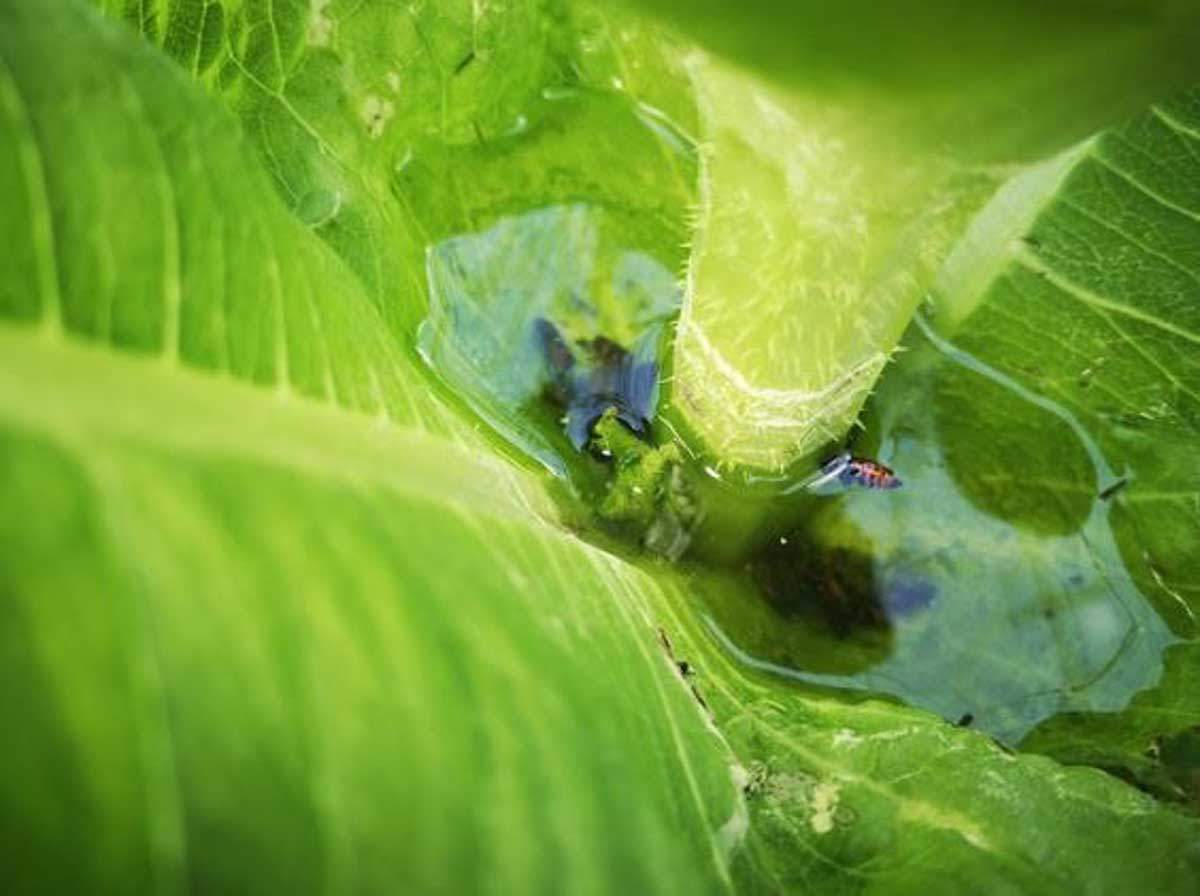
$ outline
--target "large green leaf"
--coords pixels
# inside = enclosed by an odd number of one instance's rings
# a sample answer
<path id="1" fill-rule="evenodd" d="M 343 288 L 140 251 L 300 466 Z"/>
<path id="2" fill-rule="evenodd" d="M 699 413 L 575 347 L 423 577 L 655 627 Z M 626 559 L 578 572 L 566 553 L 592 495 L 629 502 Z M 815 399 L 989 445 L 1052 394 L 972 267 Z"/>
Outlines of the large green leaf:
<path id="1" fill-rule="evenodd" d="M 540 358 L 532 349 L 531 322 L 539 315 L 581 324 L 571 335 L 651 340 L 680 302 L 675 277 L 684 267 L 695 178 L 695 152 L 685 132 L 694 128 L 694 103 L 679 53 L 660 31 L 625 18 L 615 22 L 600 8 L 548 0 L 504 6 L 465 1 L 413 4 L 403 9 L 351 0 L 285 5 L 264 0 L 230 3 L 170 0 L 151 8 L 124 0 L 98 0 L 98 5 L 168 52 L 235 114 L 292 215 L 330 246 L 358 276 L 398 343 L 408 350 L 419 338 L 421 352 L 447 384 L 511 444 L 560 474 L 579 465 L 565 455 L 552 417 L 531 413 Z M 642 320 L 621 302 L 644 291 L 656 313 Z M 459 275 L 447 270 L 447 259 L 485 251 L 493 261 L 474 261 Z M 570 266 L 535 265 L 553 255 L 576 259 Z M 556 223 L 567 213 L 572 226 Z"/>
<path id="2" fill-rule="evenodd" d="M 728 58 L 693 55 L 689 62 L 701 109 L 704 179 L 675 362 L 673 414 L 715 467 L 733 481 L 786 473 L 792 466 L 807 475 L 819 453 L 844 439 L 914 311 L 967 220 L 1008 177 L 1200 75 L 1194 45 L 1200 26 L 1194 3 L 962 3 L 925 0 L 886 4 L 640 0 Z"/>
<path id="3" fill-rule="evenodd" d="M 1132 891 L 1150 873 L 1165 891 L 1187 892 L 1200 874 L 1196 826 L 1104 774 L 1006 754 L 986 738 L 901 706 L 806 697 L 746 673 L 697 628 L 682 580 L 650 577 L 542 522 L 527 478 L 440 440 L 348 414 L 149 362 L 129 359 L 4 327 L 0 406 L 3 413 L 5 602 L 3 711 L 23 722 L 5 741 L 0 823 L 10 891 L 175 889 L 416 890 L 688 890 L 815 888 L 822 892 L 1003 887 L 1035 892 Z M 699 673 L 684 683 L 671 660 L 686 660 Z M 136 394 L 137 402 L 113 406 L 113 394 Z"/>
<path id="4" fill-rule="evenodd" d="M 804 553 L 816 557 L 781 567 L 802 584 L 773 612 L 762 606 L 753 615 L 725 602 L 710 604 L 715 623 L 754 662 L 772 672 L 822 685 L 891 693 L 954 718 L 962 715 L 999 737 L 1066 760 L 1116 769 L 1175 799 L 1194 801 L 1195 752 L 1183 748 L 1200 724 L 1196 682 L 1200 480 L 1193 459 L 1200 436 L 1200 368 L 1196 364 L 1200 230 L 1200 95 L 1194 90 L 1012 181 L 972 224 L 937 279 L 934 325 L 921 317 L 904 342 L 907 350 L 873 398 L 859 445 L 901 471 L 906 487 L 886 502 L 863 492 L 810 506 L 792 547 L 772 548 L 760 563 Z M 796 612 L 815 578 L 859 613 L 852 622 L 884 626 L 886 641 L 861 636 L 831 649 L 821 621 Z"/>
<path id="5" fill-rule="evenodd" d="M 571 97 L 572 90 L 636 96 L 642 107 L 687 126 L 695 115 L 662 57 L 661 47 L 641 30 L 614 26 L 599 9 L 567 7 L 563 0 L 533 0 L 506 5 L 458 0 L 397 5 L 353 0 L 237 0 L 164 0 L 151 4 L 133 0 L 94 0 L 103 10 L 127 20 L 197 77 L 236 114 L 289 208 L 345 260 L 361 279 L 395 335 L 407 344 L 424 313 L 424 250 L 429 243 L 478 228 L 495 216 L 584 195 L 600 201 L 621 182 L 594 177 L 602 162 L 593 155 L 591 168 L 564 175 L 565 155 L 548 165 L 527 152 L 521 164 L 504 164 L 522 138 L 553 142 L 564 129 L 584 127 L 571 119 L 596 113 L 594 105 Z M 566 151 L 582 159 L 590 145 L 568 143 Z"/>
<path id="6" fill-rule="evenodd" d="M 408 213 L 401 179 L 410 162 L 420 162 L 431 135 L 458 145 L 487 140 L 521 125 L 519 118 L 559 66 L 564 66 L 562 30 L 547 13 L 554 3 L 522 3 L 503 14 L 488 4 L 465 2 L 396 5 L 345 0 L 221 2 L 217 0 L 96 0 L 99 7 L 126 20 L 208 86 L 236 114 L 290 210 L 338 252 L 360 279 L 397 336 L 407 334 L 420 318 L 424 221 Z"/>
<path id="7" fill-rule="evenodd" d="M 728 759 L 663 657 L 649 614 L 655 584 L 627 566 L 544 525 L 512 470 L 438 440 L 371 420 L 145 362 L 128 361 L 7 327 L 2 337 L 4 550 L 3 711 L 16 723 L 5 739 L 1 808 L 6 891 L 472 891 L 721 889 L 732 843 L 719 832 L 738 805 Z"/>
<path id="8" fill-rule="evenodd" d="M 391 214 L 440 238 L 460 232 L 459 212 L 435 194 L 402 214 L 364 187 L 358 239 L 327 234 L 338 193 L 293 203 L 283 183 L 332 147 L 351 181 L 372 184 L 372 163 L 349 150 L 374 138 L 348 105 L 330 101 L 325 113 L 359 124 L 355 140 L 321 142 L 310 130 L 325 82 L 276 91 L 247 87 L 261 56 L 332 66 L 387 32 L 389 5 L 346 4 L 366 22 L 355 36 L 335 4 L 132 3 L 140 24 L 216 91 L 207 98 L 164 55 L 71 2 L 2 0 L 0 29 L 0 229 L 8 255 L 0 273 L 0 606 L 0 713 L 12 723 L 0 751 L 0 842 L 8 891 L 244 890 L 702 892 L 711 890 L 1133 892 L 1153 878 L 1164 892 L 1192 892 L 1200 876 L 1196 821 L 1102 773 L 1006 752 L 981 733 L 958 729 L 921 710 L 799 691 L 715 638 L 697 604 L 755 606 L 746 580 L 638 566 L 583 542 L 562 524 L 541 480 L 500 460 L 426 379 L 405 344 L 424 309 L 412 264 L 425 236 L 398 242 L 395 259 L 382 250 Z M 515 28 L 495 46 L 519 58 L 535 8 L 512 3 Z M 312 103 L 290 131 L 254 126 Z M 617 196 L 630 169 L 614 167 L 598 185 Z M 375 260 L 412 275 L 408 282 L 369 275 Z M 496 87 L 482 80 L 455 103 L 483 102 Z M 210 38 L 213 28 L 242 18 L 236 41 Z"/>
<path id="9" fill-rule="evenodd" d="M 721 889 L 732 842 L 718 832 L 738 805 L 728 757 L 661 653 L 646 597 L 658 589 L 645 575 L 547 525 L 552 510 L 539 485 L 481 452 L 472 431 L 430 393 L 394 343 L 357 277 L 287 213 L 230 119 L 194 91 L 167 60 L 68 3 L 48 10 L 33 2 L 0 7 L 3 190 L 23 204 L 4 213 L 4 234 L 19 264 L 5 268 L 3 399 L 4 713 L 21 724 L 5 742 L 2 811 L 6 885 L 23 890 L 252 889 L 556 889 Z M 44 58 L 71 60 L 47 73 Z M 155 356 L 123 359 L 114 348 Z"/>
<path id="10" fill-rule="evenodd" d="M 61 332 L 274 386 L 281 395 L 295 393 L 443 432 L 463 433 L 470 428 L 433 398 L 385 327 L 360 279 L 283 208 L 235 122 L 214 106 L 195 102 L 190 88 L 164 57 L 107 29 L 76 37 L 78 12 L 57 9 L 35 27 L 26 23 L 24 5 L 6 5 L 7 20 L 2 101 L 7 138 L 0 175 L 8 203 L 0 232 L 10 250 L 0 293 L 0 314 L 35 321 L 47 332 Z M 44 65 L 70 49 L 75 53 L 70 65 Z"/>
<path id="11" fill-rule="evenodd" d="M 1068 719 L 1039 730 L 1033 741 L 1060 756 L 1139 768 L 1156 764 L 1161 740 L 1200 726 L 1200 701 L 1187 683 L 1197 675 L 1200 595 L 1200 477 L 1194 457 L 1200 433 L 1200 207 L 1200 92 L 1193 90 L 1083 147 L 1058 191 L 1028 201 L 1041 203 L 1041 211 L 1024 229 L 997 240 L 994 216 L 984 214 L 956 252 L 967 257 L 987 257 L 992 278 L 962 284 L 961 272 L 972 264 L 951 265 L 939 286 L 946 328 L 976 369 L 1012 395 L 1033 396 L 1071 425 L 1053 456 L 1033 454 L 1027 446 L 1043 438 L 1046 414 L 1025 401 L 988 404 L 977 395 L 938 410 L 944 439 L 961 447 L 948 457 L 950 475 L 962 484 L 982 511 L 1028 528 L 1035 518 L 1083 536 L 1088 531 L 1081 510 L 1105 516 L 1109 543 L 1120 555 L 1097 567 L 1115 570 L 1154 606 L 1179 643 L 1166 654 L 1168 668 L 1157 688 L 1133 702 L 1125 719 Z M 1020 484 L 1032 513 L 1017 512 L 1002 499 L 1006 481 Z M 1101 542 L 1091 538 L 1088 552 L 1097 557 Z M 1126 590 L 1110 580 L 1110 593 Z"/>

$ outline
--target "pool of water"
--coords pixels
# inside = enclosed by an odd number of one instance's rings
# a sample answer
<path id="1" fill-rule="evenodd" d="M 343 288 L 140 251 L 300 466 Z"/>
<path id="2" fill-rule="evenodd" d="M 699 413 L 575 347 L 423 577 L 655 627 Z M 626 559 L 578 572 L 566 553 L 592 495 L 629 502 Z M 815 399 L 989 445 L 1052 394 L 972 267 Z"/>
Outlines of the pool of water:
<path id="1" fill-rule="evenodd" d="M 906 352 L 880 383 L 858 441 L 903 475 L 904 488 L 884 493 L 856 489 L 810 503 L 801 524 L 758 552 L 750 562 L 767 597 L 752 608 L 723 588 L 709 592 L 705 619 L 712 633 L 741 661 L 766 673 L 826 688 L 891 695 L 1016 743 L 1040 722 L 1063 712 L 1114 712 L 1160 679 L 1164 651 L 1178 640 L 1128 569 L 1111 518 L 1121 491 L 1109 491 L 1122 480 L 1069 410 L 1020 386 L 940 337 L 922 320 L 909 333 Z M 1061 456 L 1057 480 L 1038 481 L 1038 467 L 1023 457 L 972 459 L 971 453 L 988 434 L 963 432 L 950 396 L 990 389 L 1006 393 L 1026 425 L 1042 429 Z M 997 425 L 1004 425 L 1003 401 L 996 399 Z"/>
<path id="2" fill-rule="evenodd" d="M 1017 744 L 1041 723 L 1062 714 L 1115 713 L 1160 681 L 1169 649 L 1182 641 L 1144 571 L 1131 571 L 1128 527 L 1115 524 L 1133 471 L 1113 466 L 1106 447 L 1072 411 L 962 349 L 919 317 L 881 381 L 847 449 L 895 469 L 904 487 L 885 491 L 843 486 L 816 496 L 800 486 L 814 469 L 790 471 L 783 477 L 722 482 L 720 472 L 684 461 L 674 482 L 688 476 L 704 528 L 685 560 L 695 572 L 697 613 L 716 640 L 747 667 L 803 687 L 900 699 Z M 473 410 L 511 451 L 573 487 L 576 502 L 598 501 L 614 471 L 585 444 L 593 410 L 623 396 L 647 443 L 688 445 L 656 413 L 670 400 L 669 345 L 683 296 L 680 285 L 696 171 L 695 147 L 668 118 L 616 91 L 550 90 L 512 133 L 485 144 L 433 151 L 402 166 L 407 200 L 437 208 L 424 257 L 430 308 L 419 330 L 418 349 L 434 375 Z M 449 204 L 430 185 L 455 181 L 427 176 L 432 169 L 474 171 L 478 187 Z M 623 387 L 622 371 L 649 375 L 650 391 Z M 586 153 L 574 146 L 580 129 L 596 137 Z"/>

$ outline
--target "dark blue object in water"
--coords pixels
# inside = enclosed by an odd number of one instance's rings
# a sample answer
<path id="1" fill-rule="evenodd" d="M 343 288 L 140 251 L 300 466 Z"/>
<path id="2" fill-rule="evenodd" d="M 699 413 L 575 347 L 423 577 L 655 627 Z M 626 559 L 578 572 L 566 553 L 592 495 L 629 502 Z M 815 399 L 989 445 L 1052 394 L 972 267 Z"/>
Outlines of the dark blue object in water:
<path id="1" fill-rule="evenodd" d="M 585 353 L 582 360 L 578 359 L 552 322 L 539 318 L 534 321 L 534 335 L 540 346 L 548 368 L 553 396 L 566 407 L 566 432 L 576 450 L 584 450 L 590 440 L 592 427 L 608 408 L 615 408 L 619 420 L 638 436 L 647 437 L 657 398 L 658 365 L 645 351 L 631 352 L 611 340 L 601 336 L 580 344 Z"/>

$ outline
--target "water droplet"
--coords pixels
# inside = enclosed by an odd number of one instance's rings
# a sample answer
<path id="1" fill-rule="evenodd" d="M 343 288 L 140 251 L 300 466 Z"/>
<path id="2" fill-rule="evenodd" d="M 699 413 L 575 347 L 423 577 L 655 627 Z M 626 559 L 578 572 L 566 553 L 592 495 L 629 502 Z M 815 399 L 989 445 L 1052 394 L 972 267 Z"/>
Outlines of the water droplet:
<path id="1" fill-rule="evenodd" d="M 315 189 L 302 196 L 296 205 L 295 210 L 297 215 L 305 225 L 312 229 L 317 229 L 333 221 L 340 214 L 343 204 L 342 192 L 322 189 Z"/>
<path id="2" fill-rule="evenodd" d="M 502 136 L 508 137 L 520 135 L 528 129 L 528 118 L 523 114 L 518 114 L 507 130 L 503 132 Z"/>
<path id="3" fill-rule="evenodd" d="M 542 95 L 544 99 L 551 102 L 572 99 L 579 97 L 583 94 L 582 90 L 572 87 L 549 86 L 542 89 Z"/>
<path id="4" fill-rule="evenodd" d="M 407 146 L 404 151 L 400 156 L 393 164 L 393 173 L 397 175 L 401 175 L 413 160 L 414 156 L 413 151 L 411 146 Z"/>

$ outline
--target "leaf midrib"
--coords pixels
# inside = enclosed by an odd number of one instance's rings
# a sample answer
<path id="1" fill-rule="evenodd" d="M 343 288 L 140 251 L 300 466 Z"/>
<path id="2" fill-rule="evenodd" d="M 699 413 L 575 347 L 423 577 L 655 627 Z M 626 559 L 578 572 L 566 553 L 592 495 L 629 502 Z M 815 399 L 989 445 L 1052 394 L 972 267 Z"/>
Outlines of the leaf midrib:
<path id="1" fill-rule="evenodd" d="M 472 512 L 510 518 L 556 519 L 552 502 L 535 476 L 479 451 L 423 431 L 286 392 L 250 385 L 222 376 L 106 349 L 39 328 L 0 322 L 0 418 L 77 443 L 100 437 L 154 444 L 188 454 L 240 457 L 369 489 L 377 489 L 469 508 Z"/>

